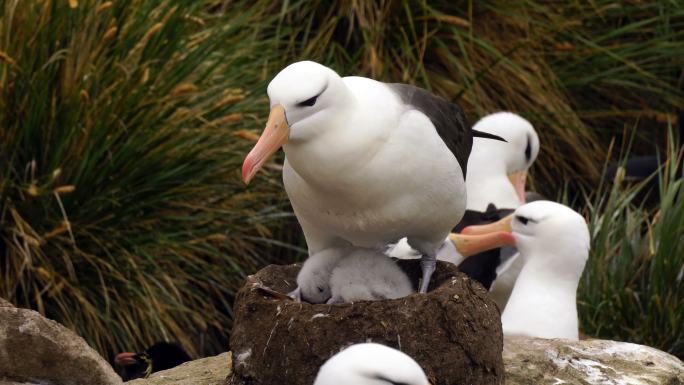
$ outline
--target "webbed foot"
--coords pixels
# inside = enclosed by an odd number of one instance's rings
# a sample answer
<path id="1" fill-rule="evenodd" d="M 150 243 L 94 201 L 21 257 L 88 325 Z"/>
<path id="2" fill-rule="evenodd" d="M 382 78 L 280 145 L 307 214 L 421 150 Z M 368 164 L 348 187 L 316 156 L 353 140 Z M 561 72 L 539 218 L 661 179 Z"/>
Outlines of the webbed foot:
<path id="1" fill-rule="evenodd" d="M 298 286 L 295 290 L 287 294 L 290 298 L 298 302 L 302 302 L 301 288 Z"/>

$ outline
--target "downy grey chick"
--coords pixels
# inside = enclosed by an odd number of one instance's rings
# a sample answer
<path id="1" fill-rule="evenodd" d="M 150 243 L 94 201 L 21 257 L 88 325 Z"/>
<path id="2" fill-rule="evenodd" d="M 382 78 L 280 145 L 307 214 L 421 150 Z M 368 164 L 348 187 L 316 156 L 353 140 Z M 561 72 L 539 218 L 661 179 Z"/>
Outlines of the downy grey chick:
<path id="1" fill-rule="evenodd" d="M 399 267 L 396 262 L 379 251 L 368 249 L 358 248 L 348 251 L 348 255 L 339 260 L 337 266 L 333 269 L 330 281 L 331 298 L 327 303 L 342 303 L 367 300 L 377 300 L 402 298 L 415 292 L 408 277 Z"/>
<path id="2" fill-rule="evenodd" d="M 341 258 L 349 254 L 352 249 L 349 247 L 336 247 L 322 250 L 309 257 L 304 263 L 297 277 L 298 288 L 289 294 L 294 300 L 303 301 L 315 304 L 320 303 L 325 303 L 331 296 L 330 281 L 332 272 L 335 267 Z"/>

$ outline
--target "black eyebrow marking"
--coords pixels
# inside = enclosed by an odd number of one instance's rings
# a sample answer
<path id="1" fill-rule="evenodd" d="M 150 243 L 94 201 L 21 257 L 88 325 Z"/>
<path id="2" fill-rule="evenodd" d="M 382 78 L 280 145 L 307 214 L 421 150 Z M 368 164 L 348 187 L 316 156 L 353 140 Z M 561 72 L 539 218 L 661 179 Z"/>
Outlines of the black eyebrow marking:
<path id="1" fill-rule="evenodd" d="M 515 218 L 517 220 L 523 224 L 524 225 L 526 225 L 528 222 L 528 218 L 525 217 L 520 215 L 516 215 Z"/>
<path id="2" fill-rule="evenodd" d="M 314 96 L 302 101 L 296 103 L 298 107 L 299 106 L 312 106 L 320 95 L 327 90 L 329 84 L 327 82 L 324 87 Z"/>
<path id="3" fill-rule="evenodd" d="M 402 382 L 396 382 L 392 380 L 391 380 L 384 376 L 380 374 L 375 374 L 370 378 L 386 382 L 393 385 L 410 385 L 410 384 Z"/>
<path id="4" fill-rule="evenodd" d="M 538 220 L 532 219 L 532 218 L 519 215 L 515 215 L 515 219 L 522 223 L 524 225 L 525 225 L 529 222 L 533 223 L 537 223 L 540 221 Z"/>
<path id="5" fill-rule="evenodd" d="M 525 157 L 527 161 L 530 161 L 531 157 L 531 138 L 529 134 L 527 134 L 527 144 L 525 150 Z"/>

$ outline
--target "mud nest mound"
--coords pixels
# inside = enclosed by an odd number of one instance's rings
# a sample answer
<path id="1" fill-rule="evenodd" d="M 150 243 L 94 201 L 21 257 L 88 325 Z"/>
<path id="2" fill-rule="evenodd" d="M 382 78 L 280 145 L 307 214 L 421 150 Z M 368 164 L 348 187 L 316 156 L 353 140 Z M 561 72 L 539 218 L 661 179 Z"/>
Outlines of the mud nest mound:
<path id="1" fill-rule="evenodd" d="M 414 358 L 422 366 L 432 385 L 463 384 L 481 385 L 504 384 L 504 372 L 502 356 L 503 341 L 499 310 L 482 286 L 463 274 L 453 265 L 439 262 L 427 294 L 415 294 L 399 299 L 334 305 L 299 303 L 263 290 L 262 285 L 284 294 L 296 288 L 296 277 L 301 265 L 279 266 L 272 265 L 247 278 L 245 285 L 238 292 L 234 306 L 235 319 L 230 341 L 233 354 L 233 371 L 227 383 L 231 385 L 311 385 L 321 365 L 334 354 L 352 344 L 372 341 L 399 349 Z M 400 261 L 400 265 L 409 275 L 413 282 L 418 282 L 420 269 L 418 261 Z"/>

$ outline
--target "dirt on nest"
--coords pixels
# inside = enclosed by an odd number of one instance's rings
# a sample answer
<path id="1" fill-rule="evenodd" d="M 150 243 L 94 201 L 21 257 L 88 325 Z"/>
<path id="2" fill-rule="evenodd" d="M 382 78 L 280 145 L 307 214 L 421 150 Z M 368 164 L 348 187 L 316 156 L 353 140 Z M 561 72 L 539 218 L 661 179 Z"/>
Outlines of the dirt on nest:
<path id="1" fill-rule="evenodd" d="M 311 385 L 321 365 L 334 354 L 352 344 L 372 341 L 399 349 L 414 358 L 422 366 L 432 385 L 463 384 L 482 385 L 504 384 L 504 370 L 502 357 L 503 341 L 499 310 L 482 286 L 458 271 L 454 265 L 439 262 L 428 294 L 415 294 L 395 300 L 368 301 L 336 305 L 299 303 L 267 292 L 259 287 L 265 286 L 283 294 L 295 289 L 297 273 L 302 265 L 278 266 L 272 265 L 247 278 L 245 285 L 239 291 L 234 305 L 235 319 L 230 341 L 233 354 L 233 372 L 226 382 L 231 385 Z M 418 261 L 401 261 L 401 265 L 415 283 L 419 280 L 420 269 Z"/>

